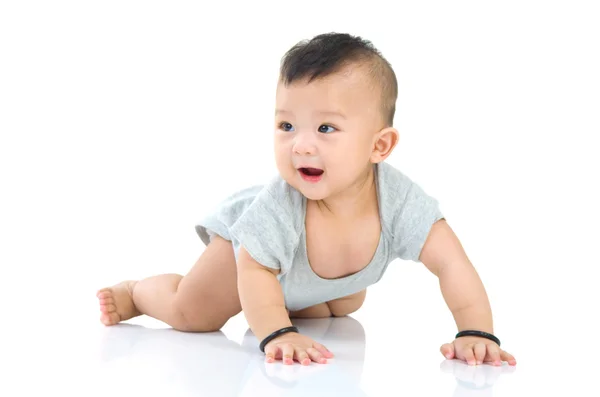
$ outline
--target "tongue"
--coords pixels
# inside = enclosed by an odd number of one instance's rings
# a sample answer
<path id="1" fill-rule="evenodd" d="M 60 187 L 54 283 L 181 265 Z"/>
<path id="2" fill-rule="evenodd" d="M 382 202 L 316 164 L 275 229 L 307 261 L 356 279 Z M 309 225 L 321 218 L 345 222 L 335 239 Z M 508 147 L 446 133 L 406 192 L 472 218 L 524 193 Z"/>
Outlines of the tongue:
<path id="1" fill-rule="evenodd" d="M 313 175 L 321 175 L 323 172 L 323 170 L 312 168 L 305 168 L 305 173 L 312 176 Z"/>

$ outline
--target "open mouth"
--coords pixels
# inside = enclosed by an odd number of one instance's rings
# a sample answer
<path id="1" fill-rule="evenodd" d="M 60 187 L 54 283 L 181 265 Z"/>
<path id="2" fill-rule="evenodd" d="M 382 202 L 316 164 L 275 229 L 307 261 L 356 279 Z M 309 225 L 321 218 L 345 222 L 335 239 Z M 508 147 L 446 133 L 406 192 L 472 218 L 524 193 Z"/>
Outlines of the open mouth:
<path id="1" fill-rule="evenodd" d="M 298 169 L 298 171 L 302 179 L 310 183 L 318 183 L 322 178 L 324 171 L 317 168 L 303 167 Z"/>
<path id="2" fill-rule="evenodd" d="M 314 177 L 322 175 L 324 171 L 320 169 L 314 168 L 300 168 L 299 171 L 305 175 L 308 176 L 312 176 Z"/>

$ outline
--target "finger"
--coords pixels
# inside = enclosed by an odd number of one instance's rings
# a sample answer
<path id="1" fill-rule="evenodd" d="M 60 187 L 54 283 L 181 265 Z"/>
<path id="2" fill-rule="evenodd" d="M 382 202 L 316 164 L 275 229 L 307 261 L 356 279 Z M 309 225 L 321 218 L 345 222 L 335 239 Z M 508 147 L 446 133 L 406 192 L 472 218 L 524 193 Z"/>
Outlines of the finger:
<path id="1" fill-rule="evenodd" d="M 486 345 L 483 343 L 476 343 L 473 350 L 474 350 L 474 354 L 477 362 L 477 364 L 481 365 L 486 355 Z"/>
<path id="2" fill-rule="evenodd" d="M 308 348 L 307 351 L 308 354 L 312 360 L 318 363 L 323 363 L 323 364 L 327 363 L 327 359 L 318 350 L 314 348 Z"/>
<path id="3" fill-rule="evenodd" d="M 440 351 L 447 359 L 453 359 L 455 355 L 454 345 L 451 343 L 446 343 L 441 346 Z"/>
<path id="4" fill-rule="evenodd" d="M 476 362 L 473 350 L 473 345 L 468 345 L 462 350 L 462 354 L 465 360 L 468 364 L 469 365 L 475 365 Z"/>
<path id="5" fill-rule="evenodd" d="M 308 353 L 302 348 L 296 347 L 295 350 L 295 357 L 298 361 L 300 363 L 303 365 L 308 365 L 311 363 L 311 359 L 309 357 Z"/>
<path id="6" fill-rule="evenodd" d="M 289 365 L 293 364 L 294 352 L 294 347 L 292 344 L 288 343 L 280 347 L 282 350 L 282 357 L 283 363 Z"/>
<path id="7" fill-rule="evenodd" d="M 273 343 L 269 344 L 265 347 L 265 353 L 266 361 L 269 363 L 273 363 L 275 360 L 275 358 L 279 349 L 277 345 Z"/>
<path id="8" fill-rule="evenodd" d="M 487 356 L 489 360 L 489 361 L 493 363 L 493 365 L 497 366 L 501 365 L 500 352 L 499 346 L 493 343 L 491 343 L 487 345 Z"/>
<path id="9" fill-rule="evenodd" d="M 325 346 L 319 343 L 315 342 L 314 344 L 313 342 L 313 347 L 323 354 L 326 358 L 331 358 L 333 357 L 333 353 L 328 350 Z"/>
<path id="10" fill-rule="evenodd" d="M 507 361 L 509 364 L 510 365 L 516 365 L 516 360 L 513 355 L 501 349 L 500 350 L 500 356 L 501 360 Z"/>

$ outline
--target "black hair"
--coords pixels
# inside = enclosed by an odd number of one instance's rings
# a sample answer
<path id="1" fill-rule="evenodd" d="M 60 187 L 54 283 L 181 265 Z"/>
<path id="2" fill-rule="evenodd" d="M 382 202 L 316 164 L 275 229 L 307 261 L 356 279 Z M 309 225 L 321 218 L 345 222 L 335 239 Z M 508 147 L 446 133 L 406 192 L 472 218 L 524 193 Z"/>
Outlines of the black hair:
<path id="1" fill-rule="evenodd" d="M 335 73 L 350 65 L 365 66 L 368 73 L 374 83 L 380 86 L 382 114 L 384 119 L 388 126 L 393 126 L 398 89 L 396 76 L 390 64 L 374 46 L 371 42 L 360 37 L 344 33 L 331 32 L 318 35 L 309 40 L 302 40 L 287 51 L 281 61 L 280 70 L 280 79 L 286 86 L 298 80 L 307 79 L 307 84 L 312 81 Z"/>

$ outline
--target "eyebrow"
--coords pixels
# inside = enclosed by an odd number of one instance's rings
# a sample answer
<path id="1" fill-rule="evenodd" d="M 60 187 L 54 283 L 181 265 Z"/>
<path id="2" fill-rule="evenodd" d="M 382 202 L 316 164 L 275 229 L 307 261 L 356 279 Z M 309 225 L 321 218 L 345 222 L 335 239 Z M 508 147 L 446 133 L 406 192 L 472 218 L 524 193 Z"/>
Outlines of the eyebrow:
<path id="1" fill-rule="evenodd" d="M 318 111 L 315 113 L 326 115 L 330 115 L 339 117 L 345 120 L 348 118 L 343 114 L 339 112 L 331 111 Z M 275 115 L 280 114 L 292 114 L 292 112 L 282 109 L 276 109 L 275 111 Z"/>

